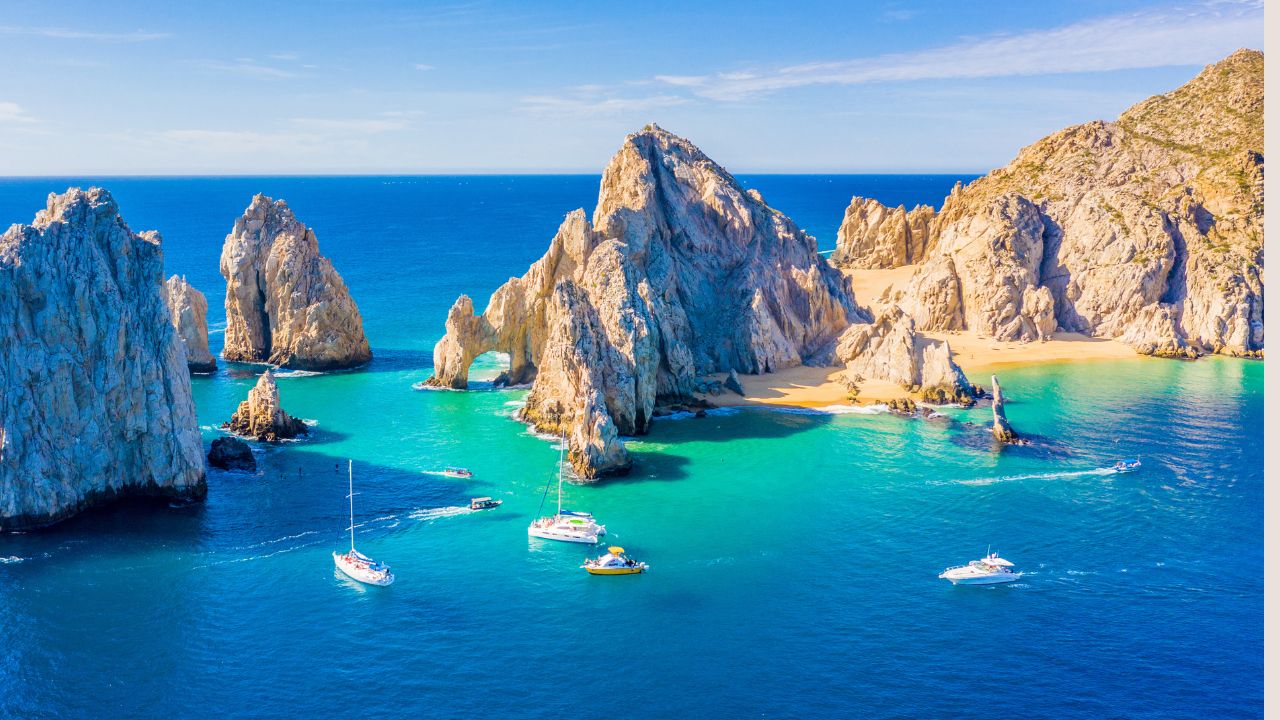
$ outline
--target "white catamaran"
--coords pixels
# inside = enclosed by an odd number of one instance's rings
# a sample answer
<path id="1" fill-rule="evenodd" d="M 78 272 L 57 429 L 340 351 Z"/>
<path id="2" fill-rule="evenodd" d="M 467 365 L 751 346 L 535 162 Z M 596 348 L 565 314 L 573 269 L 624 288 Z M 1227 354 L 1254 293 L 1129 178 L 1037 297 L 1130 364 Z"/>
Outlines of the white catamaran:
<path id="1" fill-rule="evenodd" d="M 385 586 L 392 584 L 395 578 L 386 564 L 374 560 L 356 550 L 354 538 L 355 534 L 353 495 L 352 463 L 349 459 L 349 527 L 351 546 L 349 552 L 342 554 L 333 551 L 334 565 L 345 574 L 353 579 L 370 585 Z"/>
<path id="2" fill-rule="evenodd" d="M 598 524 L 590 513 L 567 510 L 562 508 L 562 495 L 564 456 L 567 439 L 562 436 L 557 495 L 557 513 L 550 517 L 541 517 L 530 524 L 528 531 L 529 536 L 546 539 L 589 544 L 598 543 L 600 536 L 606 534 L 605 526 Z"/>

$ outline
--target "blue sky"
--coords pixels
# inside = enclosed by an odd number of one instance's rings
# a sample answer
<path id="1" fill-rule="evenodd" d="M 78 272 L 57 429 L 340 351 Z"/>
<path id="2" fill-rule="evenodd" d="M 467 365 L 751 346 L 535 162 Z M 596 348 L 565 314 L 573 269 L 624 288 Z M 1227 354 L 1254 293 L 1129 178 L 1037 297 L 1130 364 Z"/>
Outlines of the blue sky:
<path id="1" fill-rule="evenodd" d="M 1007 162 L 1021 146 L 1066 125 L 1115 115 L 1137 100 L 1172 89 L 1238 47 L 1262 48 L 1262 2 L 891 2 L 881 3 L 621 2 L 276 2 L 146 3 L 63 0 L 57 3 L 3 3 L 0 31 L 0 175 L 387 173 L 599 171 L 627 133 L 653 121 L 692 140 L 733 172 L 984 171 Z"/>

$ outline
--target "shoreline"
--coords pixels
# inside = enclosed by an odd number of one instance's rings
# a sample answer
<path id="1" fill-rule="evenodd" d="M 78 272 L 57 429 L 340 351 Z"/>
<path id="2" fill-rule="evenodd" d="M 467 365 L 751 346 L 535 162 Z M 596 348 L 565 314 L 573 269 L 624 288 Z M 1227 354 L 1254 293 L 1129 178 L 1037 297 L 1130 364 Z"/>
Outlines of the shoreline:
<path id="1" fill-rule="evenodd" d="M 841 378 L 846 369 L 840 366 L 798 366 L 767 374 L 759 375 L 738 374 L 745 393 L 742 397 L 727 389 L 719 395 L 697 394 L 698 398 L 718 407 L 788 407 L 810 409 L 881 404 L 904 398 L 920 400 L 919 393 L 913 393 L 896 384 L 883 381 L 863 380 L 856 397 L 851 397 Z M 1092 338 L 1074 333 L 1055 333 L 1053 341 L 1027 343 L 998 341 L 980 337 L 969 331 L 948 333 L 922 333 L 924 337 L 948 342 L 957 363 L 972 382 L 982 385 L 981 376 L 992 370 L 1070 363 L 1140 360 L 1146 357 L 1118 341 Z M 715 373 L 709 377 L 723 382 L 728 373 Z"/>

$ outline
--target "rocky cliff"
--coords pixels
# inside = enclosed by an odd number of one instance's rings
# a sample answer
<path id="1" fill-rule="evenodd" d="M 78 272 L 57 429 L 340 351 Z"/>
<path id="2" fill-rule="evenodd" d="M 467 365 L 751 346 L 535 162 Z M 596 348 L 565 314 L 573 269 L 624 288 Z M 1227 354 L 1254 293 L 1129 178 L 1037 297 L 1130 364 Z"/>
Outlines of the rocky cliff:
<path id="1" fill-rule="evenodd" d="M 222 426 L 234 434 L 266 442 L 275 442 L 281 440 L 294 438 L 309 431 L 305 423 L 291 416 L 282 409 L 279 389 L 273 372 L 269 370 L 261 375 L 254 388 L 249 391 L 247 399 L 240 404 L 230 420 Z"/>
<path id="2" fill-rule="evenodd" d="M 846 375 L 855 387 L 863 379 L 881 380 L 897 384 L 908 392 L 919 393 L 928 402 L 971 404 L 976 392 L 961 369 L 955 363 L 948 343 L 923 337 L 916 332 L 914 322 L 899 306 L 892 305 L 872 323 L 853 323 L 841 336 L 836 348 L 836 357 L 846 365 Z"/>
<path id="3" fill-rule="evenodd" d="M 216 362 L 209 349 L 207 321 L 207 302 L 204 295 L 189 284 L 184 277 L 174 275 L 167 280 L 164 285 L 165 300 L 170 313 L 170 319 L 175 328 L 184 350 L 184 354 L 189 370 L 198 373 L 210 373 L 216 371 Z"/>
<path id="4" fill-rule="evenodd" d="M 630 462 L 617 435 L 645 434 L 656 406 L 693 400 L 696 376 L 714 372 L 764 373 L 809 362 L 830 362 L 835 339 L 854 320 L 866 320 L 853 303 L 848 281 L 817 255 L 815 241 L 685 140 L 652 125 L 626 139 L 603 173 L 596 211 L 590 221 L 581 209 L 567 215 L 546 254 L 522 277 L 511 279 L 493 294 L 483 315 L 477 316 L 470 298 L 461 296 L 448 314 L 445 337 L 436 345 L 432 385 L 465 389 L 469 365 L 477 355 L 494 349 L 511 355 L 507 381 L 534 383 L 522 417 L 544 431 L 569 434 L 569 458 L 577 472 L 586 477 L 626 471 Z"/>
<path id="5" fill-rule="evenodd" d="M 301 369 L 328 370 L 354 367 L 368 362 L 372 356 L 364 331 L 361 316 L 343 281 L 327 258 L 320 255 L 315 232 L 298 221 L 284 201 L 257 194 L 224 242 L 219 269 L 227 282 L 226 303 L 227 325 L 223 355 L 228 360 L 267 363 Z"/>
<path id="6" fill-rule="evenodd" d="M 52 195 L 30 225 L 13 225 L 0 238 L 0 388 L 0 530 L 16 530 L 50 524 L 106 500 L 131 494 L 196 499 L 206 493 L 204 462 L 184 353 L 163 297 L 163 258 L 158 234 L 131 232 L 107 191 L 93 188 Z"/>
<path id="7" fill-rule="evenodd" d="M 1146 354 L 1180 356 L 1215 353 L 1238 355 L 1260 354 L 1263 347 L 1263 54 L 1244 49 L 1205 70 L 1183 87 L 1133 106 L 1113 122 L 1094 121 L 1058 132 L 1022 150 L 1011 164 L 954 191 L 927 227 L 924 260 L 898 301 L 922 330 L 968 329 L 1001 340 L 1037 340 L 1059 329 L 1125 341 Z M 848 267 L 883 267 L 913 262 L 901 252 L 905 214 L 877 224 L 856 219 L 885 213 L 855 198 L 837 256 Z"/>

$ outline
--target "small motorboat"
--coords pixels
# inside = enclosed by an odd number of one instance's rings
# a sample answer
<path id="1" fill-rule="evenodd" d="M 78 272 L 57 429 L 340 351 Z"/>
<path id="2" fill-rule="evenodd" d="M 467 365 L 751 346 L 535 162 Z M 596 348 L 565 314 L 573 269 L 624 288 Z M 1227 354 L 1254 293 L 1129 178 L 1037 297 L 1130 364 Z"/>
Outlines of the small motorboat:
<path id="1" fill-rule="evenodd" d="M 989 552 L 987 556 L 980 560 L 972 561 L 966 565 L 947 568 L 938 577 L 949 581 L 954 585 L 981 585 L 1007 583 L 1017 581 L 1022 577 L 1023 573 L 1009 570 L 1015 564 L 997 555 L 999 554 Z"/>
<path id="2" fill-rule="evenodd" d="M 355 532 L 353 498 L 352 464 L 349 459 L 349 528 L 351 544 L 348 552 L 340 554 L 336 551 L 332 553 L 335 565 L 342 572 L 353 579 L 366 584 L 384 586 L 392 584 L 395 578 L 386 564 L 372 559 L 355 549 Z"/>
<path id="3" fill-rule="evenodd" d="M 1118 473 L 1129 473 L 1137 471 L 1141 468 L 1141 463 L 1140 459 L 1127 459 L 1116 462 L 1112 467 L 1113 470 Z"/>
<path id="4" fill-rule="evenodd" d="M 444 476 L 462 479 L 468 479 L 473 477 L 473 473 L 466 468 L 458 467 L 446 467 L 443 472 Z"/>
<path id="5" fill-rule="evenodd" d="M 497 500 L 490 497 L 480 497 L 476 498 L 472 498 L 470 502 L 470 510 L 479 510 L 496 508 L 502 504 L 502 500 Z"/>
<path id="6" fill-rule="evenodd" d="M 615 546 L 608 548 L 608 553 L 596 559 L 586 559 L 581 566 L 590 574 L 597 575 L 624 575 L 637 574 L 647 571 L 649 567 L 646 563 L 636 561 L 626 556 L 623 548 Z"/>

